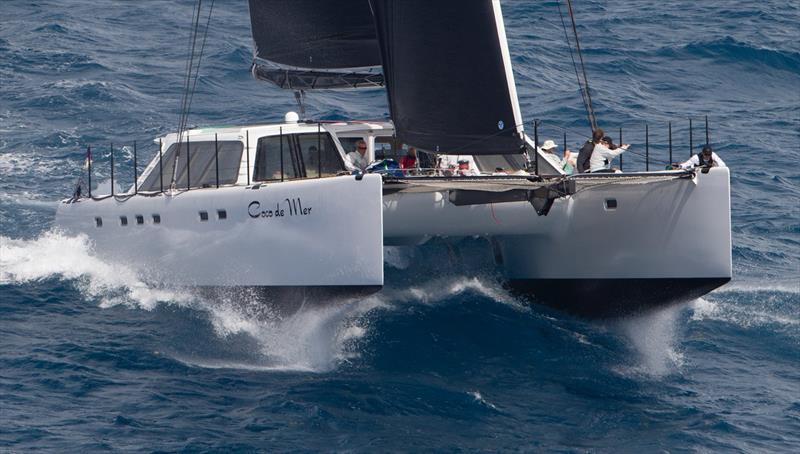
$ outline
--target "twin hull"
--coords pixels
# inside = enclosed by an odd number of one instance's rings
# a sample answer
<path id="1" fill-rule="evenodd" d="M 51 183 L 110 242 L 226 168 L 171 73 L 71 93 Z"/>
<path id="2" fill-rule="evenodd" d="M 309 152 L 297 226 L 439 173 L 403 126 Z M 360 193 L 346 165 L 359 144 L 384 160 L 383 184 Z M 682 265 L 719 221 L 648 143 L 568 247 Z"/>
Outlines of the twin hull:
<path id="1" fill-rule="evenodd" d="M 731 279 L 730 197 L 728 168 L 715 168 L 692 179 L 609 179 L 609 184 L 579 186 L 576 194 L 556 200 L 547 216 L 538 216 L 528 201 L 461 206 L 450 204 L 446 190 L 384 194 L 380 175 L 349 176 L 186 191 L 173 195 L 159 194 L 62 203 L 57 212 L 57 225 L 69 233 L 89 235 L 100 257 L 135 267 L 145 280 L 195 286 L 336 287 L 378 287 L 384 284 L 383 244 L 417 244 L 433 236 L 453 237 L 482 236 L 491 239 L 495 258 L 511 288 L 551 304 L 582 313 L 626 312 L 643 306 L 679 301 L 704 294 Z"/>

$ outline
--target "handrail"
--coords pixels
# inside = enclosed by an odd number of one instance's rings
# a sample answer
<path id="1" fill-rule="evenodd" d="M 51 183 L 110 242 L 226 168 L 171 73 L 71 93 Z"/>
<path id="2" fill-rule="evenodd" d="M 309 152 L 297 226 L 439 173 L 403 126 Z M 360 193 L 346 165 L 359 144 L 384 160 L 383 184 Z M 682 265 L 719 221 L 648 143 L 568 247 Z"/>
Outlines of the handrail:
<path id="1" fill-rule="evenodd" d="M 158 191 L 150 190 L 141 191 L 140 181 L 138 141 L 133 140 L 133 186 L 123 194 L 117 194 L 115 184 L 117 179 L 115 149 L 114 144 L 109 142 L 109 160 L 111 184 L 110 196 L 152 195 L 165 192 L 164 183 L 164 140 L 159 138 L 157 144 L 157 164 L 152 159 L 148 164 L 149 172 L 145 175 L 148 180 L 158 165 Z M 387 169 L 374 172 L 383 174 L 409 176 L 438 176 L 461 175 L 466 173 L 456 168 L 413 168 L 411 169 Z M 629 150 L 625 154 L 644 158 L 644 172 L 650 172 L 650 163 L 662 164 L 657 159 L 653 161 L 651 150 L 650 122 L 644 122 L 644 154 Z M 99 198 L 93 195 L 92 186 L 95 167 L 93 157 L 93 147 L 90 143 L 86 148 L 86 165 L 88 188 L 84 197 Z M 251 144 L 249 130 L 245 131 L 244 146 L 246 173 L 246 185 L 250 186 L 252 182 L 251 173 Z M 218 133 L 214 133 L 214 164 L 215 168 L 214 181 L 216 189 L 221 187 L 219 163 L 219 140 Z M 188 133 L 185 141 L 186 153 L 186 186 L 180 190 L 191 190 L 191 144 Z M 667 143 L 661 145 L 668 150 L 668 164 L 673 164 L 673 121 L 667 121 Z M 317 122 L 318 145 L 317 150 L 317 178 L 322 178 L 322 131 L 321 122 Z M 283 127 L 279 127 L 280 141 L 281 181 L 287 181 L 286 175 L 283 136 Z M 688 117 L 688 133 L 690 157 L 694 154 L 694 118 Z M 578 135 L 584 135 L 563 127 L 549 124 L 545 127 L 553 127 L 561 130 L 564 149 L 568 148 L 568 132 Z M 534 122 L 534 144 L 539 145 L 540 128 L 545 124 L 537 118 Z M 709 120 L 707 114 L 704 118 L 705 140 L 708 145 L 710 138 Z M 534 159 L 528 169 L 534 176 L 539 174 L 538 159 Z M 506 174 L 489 171 L 476 174 L 482 176 L 501 175 Z M 623 144 L 623 128 L 619 126 L 619 143 Z M 620 154 L 619 170 L 623 170 L 623 160 Z M 131 150 L 126 146 L 122 146 L 123 150 Z M 470 170 L 469 174 L 475 174 L 476 170 Z M 237 185 L 241 183 L 235 182 L 231 185 Z M 182 148 L 182 143 L 177 144 Z"/>

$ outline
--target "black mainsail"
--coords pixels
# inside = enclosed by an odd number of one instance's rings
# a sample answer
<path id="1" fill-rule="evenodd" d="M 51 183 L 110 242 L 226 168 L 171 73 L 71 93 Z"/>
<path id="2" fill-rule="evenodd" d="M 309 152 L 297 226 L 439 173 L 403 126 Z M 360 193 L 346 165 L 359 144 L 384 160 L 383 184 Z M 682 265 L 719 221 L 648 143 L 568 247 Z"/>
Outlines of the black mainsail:
<path id="1" fill-rule="evenodd" d="M 399 139 L 426 150 L 454 154 L 489 155 L 519 153 L 523 128 L 511 66 L 499 0 L 370 0 L 376 23 L 392 119 Z"/>
<path id="2" fill-rule="evenodd" d="M 379 69 L 381 59 L 374 24 L 368 0 L 340 0 L 330 1 L 308 0 L 249 0 L 252 33 L 254 41 L 255 57 L 252 71 L 256 78 L 272 82 L 283 88 L 292 89 L 339 88 L 383 85 L 383 77 Z"/>

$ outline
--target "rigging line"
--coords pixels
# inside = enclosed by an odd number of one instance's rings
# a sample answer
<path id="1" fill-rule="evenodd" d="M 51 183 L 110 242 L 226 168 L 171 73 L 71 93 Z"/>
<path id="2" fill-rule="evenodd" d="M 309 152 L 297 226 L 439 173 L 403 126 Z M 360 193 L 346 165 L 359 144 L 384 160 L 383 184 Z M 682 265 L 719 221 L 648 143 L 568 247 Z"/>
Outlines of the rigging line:
<path id="1" fill-rule="evenodd" d="M 202 5 L 202 0 L 198 0 L 193 10 L 192 22 L 193 26 L 187 48 L 187 53 L 186 72 L 183 87 L 183 92 L 181 102 L 177 135 L 177 145 L 173 162 L 172 176 L 170 186 L 172 191 L 176 190 L 177 176 L 177 172 L 183 133 L 185 122 L 185 111 L 191 80 L 191 75 L 192 71 L 197 39 L 197 33 Z"/>
<path id="2" fill-rule="evenodd" d="M 581 64 L 585 86 L 592 130 L 594 131 L 597 127 L 596 117 L 593 109 L 590 92 L 590 88 L 580 45 L 573 11 L 571 3 L 571 0 L 566 0 L 572 24 L 573 32 L 576 43 L 576 48 Z"/>
<path id="3" fill-rule="evenodd" d="M 215 0 L 212 0 L 211 3 L 204 31 L 203 38 L 197 60 L 193 83 L 192 87 L 189 93 L 189 97 L 186 109 L 186 116 L 184 122 L 184 129 L 185 129 L 189 114 L 194 94 L 196 90 L 196 86 L 199 76 L 199 72 L 202 58 L 206 44 L 210 23 L 214 7 Z"/>
<path id="4" fill-rule="evenodd" d="M 187 64 L 188 68 L 182 108 L 178 134 L 178 148 L 176 151 L 173 169 L 173 177 L 171 183 L 171 188 L 175 188 L 177 177 L 178 162 L 183 133 L 187 127 L 191 105 L 199 76 L 199 71 L 206 43 L 214 6 L 216 0 L 212 0 L 208 14 L 199 53 L 195 53 L 200 24 L 200 20 L 202 13 L 202 0 L 198 0 L 197 7 L 197 14 L 193 16 L 194 25 L 192 33 L 190 53 Z M 197 60 L 196 65 L 194 62 L 196 54 Z M 187 146 L 187 154 L 190 152 Z"/>
<path id="5" fill-rule="evenodd" d="M 183 109 L 183 117 L 181 127 L 182 132 L 187 128 L 190 107 L 194 92 L 199 71 L 200 62 L 205 44 L 205 38 L 207 35 L 207 28 L 205 29 L 203 42 L 199 54 L 195 53 L 196 45 L 193 49 L 191 65 L 189 72 L 189 85 L 186 92 L 186 102 Z M 200 27 L 200 20 L 202 13 L 202 6 L 200 6 L 200 11 L 198 14 L 193 33 L 195 42 L 196 42 Z M 201 4 L 203 0 L 199 0 L 199 4 Z M 196 63 L 194 62 L 195 58 L 198 59 Z"/>
<path id="6" fill-rule="evenodd" d="M 574 54 L 571 42 L 569 38 L 566 25 L 559 1 L 557 3 L 557 7 L 559 12 L 563 30 L 564 31 L 565 39 L 569 49 L 570 55 L 578 84 L 579 84 L 582 100 L 588 116 L 590 127 L 594 130 L 592 119 L 589 109 L 589 106 L 587 102 L 585 90 L 578 71 L 577 64 L 574 58 Z"/>
<path id="7" fill-rule="evenodd" d="M 187 58 L 185 70 L 185 77 L 183 86 L 183 90 L 180 109 L 179 113 L 178 134 L 180 140 L 182 130 L 182 126 L 184 122 L 184 115 L 191 79 L 191 74 L 193 66 L 193 61 L 195 53 L 197 34 L 197 29 L 199 26 L 200 10 L 202 6 L 202 0 L 198 0 L 194 7 L 192 19 L 193 28 L 189 40 L 187 48 Z"/>

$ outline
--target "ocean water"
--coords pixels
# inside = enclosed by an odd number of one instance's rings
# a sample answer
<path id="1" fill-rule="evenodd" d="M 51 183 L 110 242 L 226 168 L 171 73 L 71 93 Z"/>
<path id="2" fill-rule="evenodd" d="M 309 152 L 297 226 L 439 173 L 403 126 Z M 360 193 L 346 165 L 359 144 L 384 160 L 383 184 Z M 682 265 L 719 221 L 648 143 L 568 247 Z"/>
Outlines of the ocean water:
<path id="1" fill-rule="evenodd" d="M 434 241 L 422 250 L 386 248 L 387 288 L 371 297 L 310 304 L 291 312 L 246 290 L 212 295 L 146 285 L 126 265 L 99 261 L 85 238 L 67 237 L 52 229 L 56 202 L 70 193 L 80 173 L 85 146 L 148 144 L 152 137 L 176 129 L 192 1 L 2 0 L 0 12 L 0 451 L 369 451 L 698 451 L 797 452 L 800 448 L 800 125 L 800 7 L 792 1 L 574 1 L 599 123 L 643 152 L 645 122 L 651 129 L 651 167 L 667 163 L 666 122 L 673 121 L 675 159 L 689 155 L 688 120 L 694 119 L 694 145 L 704 142 L 703 118 L 709 116 L 711 143 L 732 169 L 733 282 L 701 299 L 646 315 L 606 321 L 584 320 L 521 301 L 504 291 L 486 265 L 469 261 L 486 247 L 480 240 Z M 523 116 L 542 119 L 542 136 L 577 146 L 587 125 L 555 2 L 504 1 L 503 7 Z M 217 0 L 190 121 L 195 125 L 274 122 L 295 106 L 292 95 L 249 77 L 252 50 L 246 1 Z M 383 90 L 309 93 L 307 109 L 311 118 L 384 118 L 388 109 Z M 625 156 L 624 169 L 644 169 L 644 157 L 632 153 Z M 108 179 L 103 153 L 95 153 L 96 180 Z M 129 148 L 117 155 L 121 170 L 132 163 Z"/>

